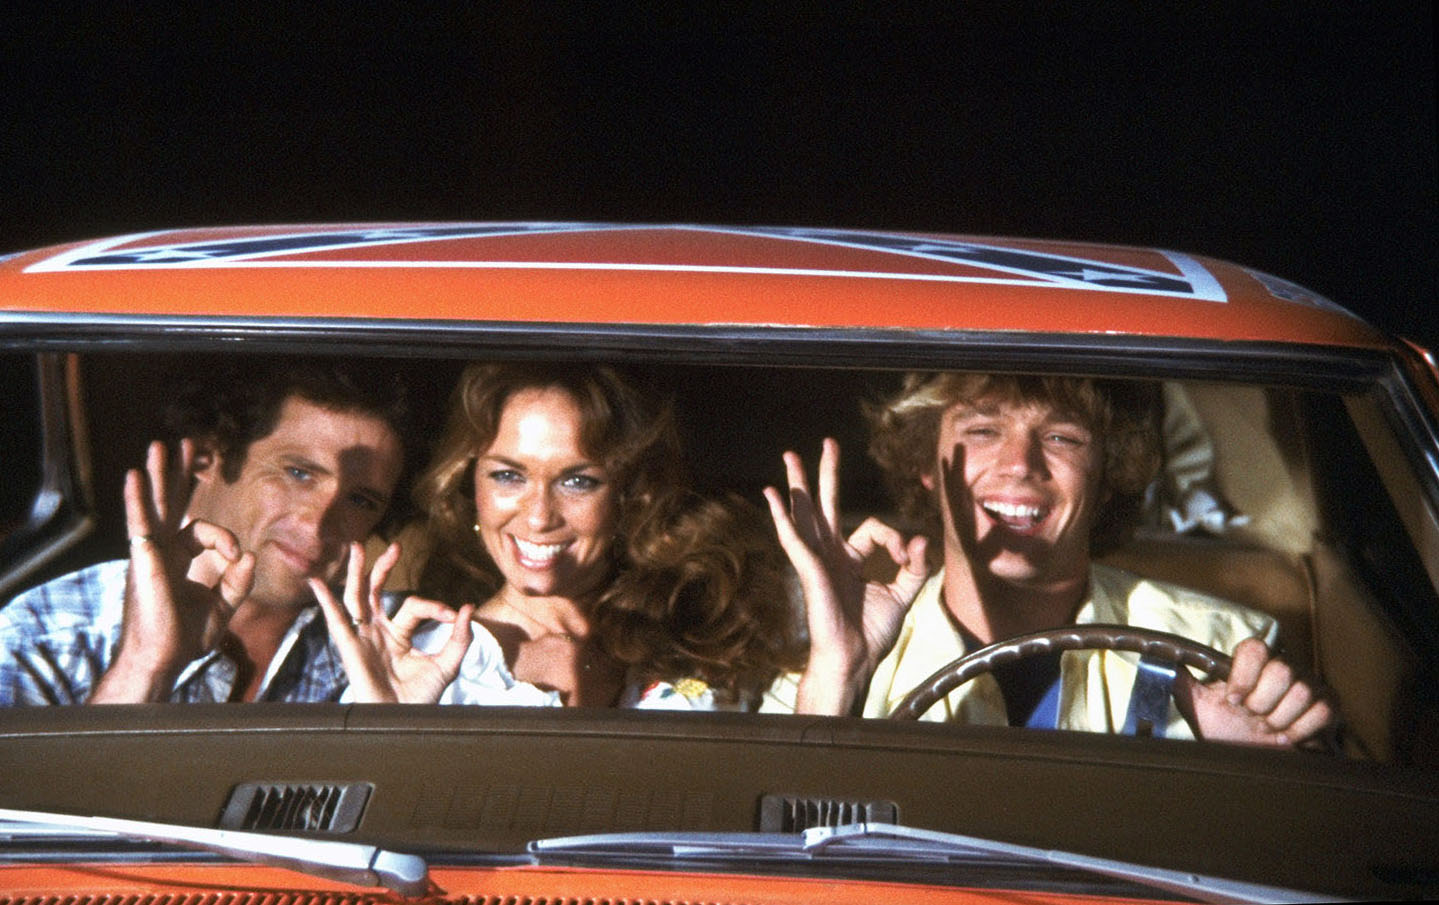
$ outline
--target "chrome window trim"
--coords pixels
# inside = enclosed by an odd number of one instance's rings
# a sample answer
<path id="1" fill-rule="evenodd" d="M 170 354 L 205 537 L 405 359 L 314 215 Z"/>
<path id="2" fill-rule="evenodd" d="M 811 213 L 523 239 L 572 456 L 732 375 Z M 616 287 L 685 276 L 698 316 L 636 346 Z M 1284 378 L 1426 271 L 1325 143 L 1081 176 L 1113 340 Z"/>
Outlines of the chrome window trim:
<path id="1" fill-rule="evenodd" d="M 103 349 L 193 351 L 243 346 L 254 352 L 315 351 L 315 340 L 323 339 L 329 352 L 417 357 L 417 346 L 429 354 L 550 353 L 570 344 L 565 354 L 580 358 L 626 356 L 655 362 L 703 354 L 706 364 L 773 364 L 780 353 L 790 364 L 879 368 L 999 367 L 1018 369 L 1041 362 L 1085 363 L 1119 375 L 1148 376 L 1157 369 L 1173 377 L 1233 379 L 1236 366 L 1252 368 L 1245 376 L 1304 382 L 1334 389 L 1334 381 L 1355 382 L 1373 378 L 1391 359 L 1380 348 L 1319 346 L 1268 341 L 1229 341 L 1129 334 L 1092 334 L 859 327 L 848 328 L 736 324 L 652 324 L 315 318 L 175 317 L 7 312 L 0 311 L 0 348 L 18 345 L 73 351 Z M 953 356 L 962 349 L 966 359 L 958 365 Z"/>

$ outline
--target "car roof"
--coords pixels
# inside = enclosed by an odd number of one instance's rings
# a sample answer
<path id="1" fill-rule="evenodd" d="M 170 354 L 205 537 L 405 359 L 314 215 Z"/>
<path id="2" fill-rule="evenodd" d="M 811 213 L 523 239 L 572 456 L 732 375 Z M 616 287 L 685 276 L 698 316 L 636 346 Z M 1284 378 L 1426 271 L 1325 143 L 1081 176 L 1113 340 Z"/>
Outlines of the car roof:
<path id="1" fill-rule="evenodd" d="M 1216 259 L 1168 250 L 1072 242 L 818 228 L 537 222 L 533 223 L 388 223 L 285 225 L 166 230 L 60 245 L 0 258 L 0 323 L 38 317 L 137 316 L 145 318 L 365 319 L 406 321 L 583 324 L 723 325 L 1123 335 L 1380 347 L 1390 342 L 1362 320 L 1314 293 L 1278 278 Z"/>

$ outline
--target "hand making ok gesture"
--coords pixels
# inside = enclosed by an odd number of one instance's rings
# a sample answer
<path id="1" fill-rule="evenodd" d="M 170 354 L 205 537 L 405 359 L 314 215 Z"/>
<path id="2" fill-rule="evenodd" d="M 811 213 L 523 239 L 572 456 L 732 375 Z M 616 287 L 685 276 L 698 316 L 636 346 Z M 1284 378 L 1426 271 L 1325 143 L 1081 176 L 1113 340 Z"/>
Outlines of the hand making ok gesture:
<path id="1" fill-rule="evenodd" d="M 343 605 L 323 582 L 313 578 L 308 581 L 323 611 L 333 643 L 341 654 L 355 701 L 366 702 L 434 703 L 456 677 L 472 637 L 473 603 L 454 610 L 440 602 L 412 596 L 406 599 L 394 617 L 387 616 L 379 595 L 387 577 L 400 558 L 401 547 L 394 542 L 376 559 L 373 569 L 366 574 L 364 546 L 353 542 L 350 548 Z M 434 655 L 415 648 L 411 643 L 416 630 L 427 621 L 448 623 L 453 625 L 446 643 Z"/>
<path id="2" fill-rule="evenodd" d="M 804 597 L 810 644 L 809 658 L 799 684 L 797 711 L 845 715 L 862 692 L 878 663 L 894 643 L 905 615 L 927 577 L 924 538 L 916 537 L 906 541 L 899 531 L 873 518 L 865 520 L 846 540 L 841 533 L 838 499 L 839 446 L 832 438 L 824 439 L 818 474 L 818 499 L 812 494 L 801 458 L 791 451 L 784 454 L 789 492 L 789 507 L 773 486 L 764 490 L 781 544 L 798 575 Z M 899 568 L 893 580 L 887 583 L 866 578 L 863 569 L 865 560 L 882 548 Z"/>
<path id="3" fill-rule="evenodd" d="M 115 661 L 96 685 L 90 703 L 165 701 L 186 664 L 218 646 L 236 609 L 247 598 L 254 578 L 254 554 L 241 553 L 237 539 L 228 529 L 202 520 L 186 520 L 195 466 L 195 444 L 189 439 L 181 441 L 178 468 L 171 469 L 164 443 L 149 444 L 145 469 L 130 469 L 125 476 L 124 497 L 130 552 L 120 644 Z"/>

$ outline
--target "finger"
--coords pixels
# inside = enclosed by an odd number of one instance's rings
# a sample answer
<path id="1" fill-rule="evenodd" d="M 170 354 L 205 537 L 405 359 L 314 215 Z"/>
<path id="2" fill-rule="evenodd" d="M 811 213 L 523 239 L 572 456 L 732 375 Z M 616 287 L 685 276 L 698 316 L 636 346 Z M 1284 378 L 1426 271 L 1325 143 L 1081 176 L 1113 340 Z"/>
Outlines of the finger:
<path id="1" fill-rule="evenodd" d="M 452 676 L 456 674 L 471 643 L 473 636 L 473 626 L 472 619 L 475 608 L 475 604 L 465 604 L 455 614 L 454 626 L 445 645 L 435 656 L 436 662 L 446 675 Z"/>
<path id="2" fill-rule="evenodd" d="M 764 488 L 764 497 L 770 506 L 770 514 L 774 521 L 774 530 L 780 539 L 780 548 L 789 559 L 806 597 L 806 601 L 816 593 L 823 594 L 829 585 L 825 564 L 817 551 L 802 537 L 792 521 L 779 492 L 772 488 Z"/>
<path id="3" fill-rule="evenodd" d="M 786 469 L 786 477 L 788 485 L 791 491 L 798 491 L 810 496 L 810 490 L 802 459 L 792 451 L 786 451 L 782 456 Z"/>
<path id="4" fill-rule="evenodd" d="M 781 532 L 787 527 L 792 533 L 794 528 L 791 514 L 784 506 L 782 497 L 777 489 L 772 486 L 766 486 L 762 489 L 762 493 L 766 499 L 771 516 L 777 530 Z"/>
<path id="5" fill-rule="evenodd" d="M 329 587 L 321 579 L 310 577 L 307 581 L 324 615 L 330 635 L 338 641 L 351 642 L 357 640 L 357 634 L 351 623 L 349 615 Z"/>
<path id="6" fill-rule="evenodd" d="M 786 517 L 804 543 L 811 548 L 818 548 L 823 536 L 814 509 L 814 497 L 810 495 L 809 480 L 804 474 L 804 463 L 797 453 L 786 451 L 784 455 L 784 482 L 789 483 L 790 495 L 789 513 Z"/>
<path id="7" fill-rule="evenodd" d="M 1286 728 L 1283 734 L 1287 741 L 1297 744 L 1332 726 L 1336 719 L 1336 711 L 1327 701 L 1317 700 Z"/>
<path id="8" fill-rule="evenodd" d="M 825 566 L 814 546 L 813 542 L 801 534 L 778 491 L 773 488 L 764 488 L 764 498 L 770 507 L 770 518 L 774 520 L 774 530 L 780 539 L 780 548 L 789 559 L 790 563 L 802 578 L 823 570 Z"/>
<path id="9" fill-rule="evenodd" d="M 915 574 L 923 576 L 928 574 L 929 569 L 927 556 L 928 544 L 928 538 L 918 535 L 910 540 L 906 550 L 908 558 L 906 569 Z"/>
<path id="10" fill-rule="evenodd" d="M 862 522 L 849 537 L 848 544 L 861 559 L 868 557 L 878 547 L 885 549 L 896 563 L 902 566 L 909 564 L 909 556 L 903 535 L 898 530 L 875 518 L 871 517 Z"/>
<path id="11" fill-rule="evenodd" d="M 397 636 L 408 639 L 421 624 L 427 621 L 432 621 L 449 623 L 457 620 L 456 611 L 441 602 L 418 597 L 408 597 L 391 620 L 392 630 Z"/>
<path id="12" fill-rule="evenodd" d="M 392 542 L 377 558 L 371 569 L 369 579 L 369 598 L 371 619 L 381 619 L 387 617 L 380 596 L 391 572 L 400 560 L 402 550 L 398 542 Z"/>
<path id="13" fill-rule="evenodd" d="M 180 545 L 192 558 L 207 550 L 214 550 L 232 564 L 240 558 L 241 552 L 238 540 L 232 532 L 211 522 L 197 520 L 191 522 L 182 529 L 176 539 Z"/>
<path id="14" fill-rule="evenodd" d="M 196 449 L 194 441 L 189 438 L 183 438 L 179 445 L 179 463 L 172 476 L 167 489 L 166 504 L 169 515 L 167 526 L 174 528 L 183 523 L 192 492 Z"/>
<path id="15" fill-rule="evenodd" d="M 1277 732 L 1282 732 L 1290 728 L 1295 721 L 1314 703 L 1315 696 L 1308 683 L 1297 681 L 1291 684 L 1265 718 L 1265 722 Z"/>
<path id="16" fill-rule="evenodd" d="M 790 518 L 802 538 L 810 547 L 817 548 L 826 536 L 819 524 L 819 515 L 814 508 L 814 495 L 810 494 L 809 479 L 804 473 L 804 462 L 797 453 L 787 452 L 784 455 L 784 478 L 790 487 Z"/>
<path id="17" fill-rule="evenodd" d="M 124 490 L 127 530 L 129 538 L 129 580 L 127 584 L 127 612 L 132 603 L 140 604 L 142 598 L 147 605 L 157 605 L 158 601 L 168 598 L 169 584 L 162 550 L 153 538 L 153 524 L 146 499 L 147 493 L 145 472 L 132 468 L 126 474 Z M 142 588 L 147 592 L 134 597 L 130 591 L 139 592 Z"/>
<path id="18" fill-rule="evenodd" d="M 231 615 L 249 595 L 253 583 L 255 564 L 255 555 L 246 553 L 224 569 L 220 580 L 219 593 Z"/>
<path id="19" fill-rule="evenodd" d="M 1243 707 L 1253 713 L 1268 716 L 1273 712 L 1286 693 L 1296 684 L 1292 669 L 1282 660 L 1275 658 L 1269 660 L 1263 667 L 1254 689 L 1245 697 Z"/>
<path id="20" fill-rule="evenodd" d="M 147 505 L 148 485 L 145 473 L 136 469 L 131 469 L 126 472 L 123 491 L 127 533 L 133 545 L 151 537 L 155 531 L 155 525 L 150 511 Z"/>
<path id="21" fill-rule="evenodd" d="M 774 520 L 781 545 L 796 573 L 803 593 L 806 619 L 809 624 L 811 639 L 823 638 L 833 633 L 831 624 L 838 618 L 839 604 L 835 598 L 832 578 L 820 556 L 799 534 L 782 502 L 779 492 L 772 486 L 764 490 Z"/>
<path id="22" fill-rule="evenodd" d="M 361 625 L 367 624 L 370 620 L 370 603 L 369 582 L 365 570 L 365 553 L 362 545 L 357 542 L 350 542 L 348 550 L 344 596 L 345 606 L 354 622 Z"/>
<path id="23" fill-rule="evenodd" d="M 1171 691 L 1171 695 L 1178 711 L 1193 732 L 1196 738 L 1202 738 L 1197 716 L 1196 705 L 1198 696 L 1203 693 L 1204 686 L 1195 680 L 1188 668 L 1181 666 L 1175 670 L 1175 676 Z"/>
<path id="24" fill-rule="evenodd" d="M 797 543 L 801 540 L 794 518 L 792 510 L 786 507 L 780 492 L 772 486 L 766 486 L 762 492 L 766 499 L 772 519 L 783 544 L 787 537 Z"/>
<path id="25" fill-rule="evenodd" d="M 818 548 L 832 536 L 820 519 L 804 468 L 802 459 L 795 452 L 787 451 L 784 455 L 792 519 L 800 535 L 810 547 Z"/>
<path id="26" fill-rule="evenodd" d="M 1226 697 L 1231 704 L 1242 705 L 1244 701 L 1257 685 L 1261 671 L 1269 656 L 1267 646 L 1257 638 L 1249 638 L 1239 643 L 1234 650 L 1230 673 L 1226 683 Z"/>
<path id="27" fill-rule="evenodd" d="M 921 536 L 911 539 L 906 549 L 907 560 L 897 574 L 890 586 L 891 592 L 895 597 L 908 603 L 916 598 L 927 580 L 929 571 L 926 557 L 927 539 Z"/>
<path id="28" fill-rule="evenodd" d="M 167 496 L 167 451 L 165 445 L 157 440 L 147 446 L 146 463 L 145 467 L 148 478 L 148 489 L 149 501 L 156 527 L 168 529 L 172 527 Z"/>
<path id="29" fill-rule="evenodd" d="M 835 537 L 840 536 L 840 517 L 838 499 L 838 475 L 840 456 L 840 450 L 837 441 L 827 436 L 823 441 L 818 476 L 818 501 L 820 513 L 830 536 Z"/>

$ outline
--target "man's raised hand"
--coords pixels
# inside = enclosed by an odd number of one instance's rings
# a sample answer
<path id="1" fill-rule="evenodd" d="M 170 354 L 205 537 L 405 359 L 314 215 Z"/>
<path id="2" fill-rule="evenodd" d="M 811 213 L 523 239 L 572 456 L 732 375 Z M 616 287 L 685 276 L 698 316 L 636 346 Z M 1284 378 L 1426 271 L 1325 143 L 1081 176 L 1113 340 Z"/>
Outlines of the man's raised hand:
<path id="1" fill-rule="evenodd" d="M 235 535 L 223 527 L 199 520 L 185 521 L 194 472 L 195 446 L 188 438 L 180 444 L 179 468 L 171 469 L 164 443 L 150 443 L 144 469 L 130 469 L 125 477 L 124 496 L 130 559 L 127 577 L 120 645 L 114 663 L 97 684 L 90 703 L 167 700 L 174 682 L 186 664 L 218 646 L 235 611 L 246 600 L 253 582 L 255 561 L 252 553 L 242 553 Z"/>

